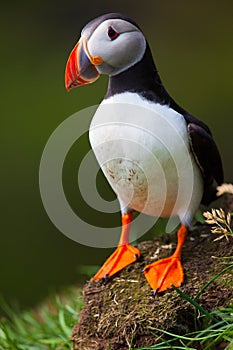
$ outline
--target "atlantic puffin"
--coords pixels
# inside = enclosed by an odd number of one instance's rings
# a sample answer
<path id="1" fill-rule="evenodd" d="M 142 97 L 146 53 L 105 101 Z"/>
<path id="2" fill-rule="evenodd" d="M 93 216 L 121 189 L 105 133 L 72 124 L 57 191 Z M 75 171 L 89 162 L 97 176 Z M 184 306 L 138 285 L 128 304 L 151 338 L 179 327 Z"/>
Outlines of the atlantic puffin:
<path id="1" fill-rule="evenodd" d="M 223 172 L 220 154 L 210 130 L 207 125 L 190 114 L 176 103 L 163 86 L 152 56 L 151 50 L 143 33 L 133 19 L 121 13 L 109 13 L 92 20 L 83 28 L 80 39 L 72 51 L 68 59 L 65 72 L 65 85 L 67 90 L 96 81 L 102 73 L 109 76 L 107 93 L 95 114 L 91 123 L 89 135 L 92 148 L 103 172 L 119 200 L 122 216 L 122 230 L 118 246 L 92 279 L 97 280 L 110 277 L 140 257 L 140 251 L 130 244 L 129 234 L 134 212 L 141 212 L 149 215 L 165 217 L 179 216 L 180 224 L 177 234 L 177 247 L 170 257 L 153 262 L 144 268 L 144 274 L 154 293 L 160 293 L 174 286 L 179 287 L 184 281 L 184 274 L 181 262 L 181 251 L 194 215 L 201 203 L 207 205 L 216 198 L 216 185 L 223 183 Z M 192 191 L 187 199 L 189 175 L 187 171 L 191 164 L 192 173 Z M 161 168 L 166 186 L 161 185 Z M 147 118 L 147 110 L 155 115 Z"/>

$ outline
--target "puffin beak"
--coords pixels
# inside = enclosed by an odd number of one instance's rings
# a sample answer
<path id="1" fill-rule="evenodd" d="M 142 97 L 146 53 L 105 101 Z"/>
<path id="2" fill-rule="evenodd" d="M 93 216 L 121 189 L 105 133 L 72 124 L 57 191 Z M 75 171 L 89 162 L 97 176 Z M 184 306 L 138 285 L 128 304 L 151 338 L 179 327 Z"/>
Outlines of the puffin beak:
<path id="1" fill-rule="evenodd" d="M 95 66 L 102 64 L 103 60 L 98 56 L 91 56 L 88 50 L 87 39 L 82 36 L 79 42 L 75 46 L 72 51 L 69 57 L 66 65 L 65 76 L 65 86 L 68 91 L 75 87 L 80 86 L 91 83 L 98 79 L 100 75 Z"/>

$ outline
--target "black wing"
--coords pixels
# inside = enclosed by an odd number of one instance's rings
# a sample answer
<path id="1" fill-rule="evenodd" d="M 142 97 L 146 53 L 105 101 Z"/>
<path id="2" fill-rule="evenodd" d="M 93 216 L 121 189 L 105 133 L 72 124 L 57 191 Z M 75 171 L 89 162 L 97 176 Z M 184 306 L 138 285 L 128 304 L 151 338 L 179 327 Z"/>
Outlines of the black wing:
<path id="1" fill-rule="evenodd" d="M 208 128 L 205 123 L 203 128 L 203 123 L 198 120 L 198 124 L 192 122 L 187 124 L 190 141 L 190 146 L 196 161 L 201 170 L 203 176 L 204 182 L 204 192 L 202 200 L 202 204 L 208 204 L 216 198 L 216 188 L 213 184 L 215 180 L 218 184 L 222 184 L 223 180 L 223 171 L 221 157 L 215 142 Z M 189 118 L 190 122 L 191 121 L 189 116 L 186 120 L 187 123 Z M 192 117 L 192 121 L 196 120 L 196 118 Z"/>
<path id="2" fill-rule="evenodd" d="M 203 197 L 201 203 L 207 205 L 211 202 L 216 199 L 216 187 L 214 184 L 214 179 L 218 185 L 223 184 L 223 169 L 222 164 L 221 157 L 216 144 L 214 140 L 211 132 L 207 125 L 203 122 L 190 114 L 176 103 L 171 97 L 169 103 L 169 105 L 179 113 L 183 115 L 187 124 L 188 131 L 190 142 L 190 146 L 195 159 L 202 173 L 204 181 L 204 192 Z"/>

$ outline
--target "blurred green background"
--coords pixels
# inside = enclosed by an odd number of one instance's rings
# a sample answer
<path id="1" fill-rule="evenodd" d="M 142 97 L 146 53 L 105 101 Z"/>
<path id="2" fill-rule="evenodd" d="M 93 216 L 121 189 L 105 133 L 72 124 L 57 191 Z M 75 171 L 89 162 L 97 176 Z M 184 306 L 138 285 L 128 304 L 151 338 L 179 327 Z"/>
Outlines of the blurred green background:
<path id="1" fill-rule="evenodd" d="M 232 39 L 233 35 L 232 18 L 233 2 L 228 0 L 216 1 L 122 1 L 113 2 L 105 1 L 68 1 L 64 2 L 50 1 L 26 1 L 2 3 L 0 19 L 1 32 L 1 131 L 1 195 L 0 278 L 0 291 L 8 300 L 16 299 L 24 308 L 37 302 L 53 288 L 58 288 L 74 283 L 81 283 L 85 278 L 81 276 L 80 266 L 100 264 L 109 253 L 110 249 L 97 249 L 83 246 L 70 240 L 57 230 L 50 221 L 43 207 L 40 197 L 38 181 L 38 172 L 41 155 L 48 138 L 57 126 L 70 115 L 83 108 L 99 103 L 103 97 L 106 89 L 107 80 L 104 76 L 94 84 L 74 90 L 68 94 L 64 87 L 64 69 L 69 53 L 78 39 L 82 28 L 92 18 L 107 12 L 124 12 L 131 16 L 139 23 L 151 46 L 159 72 L 166 87 L 170 93 L 184 108 L 204 121 L 210 126 L 221 151 L 227 181 L 233 180 L 232 158 L 232 125 L 233 50 Z M 78 146 L 73 148 L 64 170 L 64 186 L 67 192 L 67 196 L 77 212 L 81 211 L 81 203 L 78 194 L 76 180 L 77 164 L 81 151 L 85 153 L 89 146 L 86 137 Z M 96 214 L 99 222 L 119 224 L 120 216 L 116 214 L 112 215 Z M 105 197 L 113 198 L 106 185 Z"/>

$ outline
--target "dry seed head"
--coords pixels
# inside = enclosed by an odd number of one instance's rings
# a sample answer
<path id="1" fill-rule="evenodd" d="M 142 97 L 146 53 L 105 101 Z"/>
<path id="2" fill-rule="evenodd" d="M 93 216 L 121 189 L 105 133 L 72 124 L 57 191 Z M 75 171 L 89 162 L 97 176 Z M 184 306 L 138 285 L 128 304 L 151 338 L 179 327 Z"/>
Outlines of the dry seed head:
<path id="1" fill-rule="evenodd" d="M 204 221 L 208 224 L 212 224 L 211 225 L 216 223 L 216 220 L 212 219 L 208 219 Z"/>
<path id="2" fill-rule="evenodd" d="M 219 240 L 225 237 L 228 241 L 228 235 L 232 235 L 231 224 L 231 214 L 229 213 L 225 213 L 222 208 L 218 209 L 212 209 L 211 212 L 206 212 L 202 215 L 206 218 L 205 222 L 210 225 L 212 225 L 211 232 L 214 234 L 220 234 L 222 235 L 214 240 L 215 241 Z"/>
<path id="3" fill-rule="evenodd" d="M 203 215 L 203 216 L 209 220 L 210 219 L 212 219 L 212 214 L 211 213 L 207 211 L 208 212 L 204 212 Z"/>

